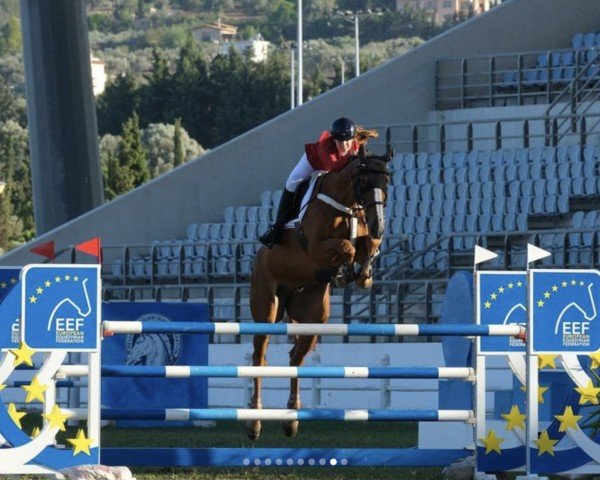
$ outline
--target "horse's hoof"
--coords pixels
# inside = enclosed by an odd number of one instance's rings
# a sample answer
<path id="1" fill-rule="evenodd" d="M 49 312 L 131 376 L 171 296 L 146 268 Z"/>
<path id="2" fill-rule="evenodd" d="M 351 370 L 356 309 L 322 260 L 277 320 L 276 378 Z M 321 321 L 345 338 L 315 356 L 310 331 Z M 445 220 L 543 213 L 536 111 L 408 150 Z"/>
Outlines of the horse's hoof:
<path id="1" fill-rule="evenodd" d="M 294 437 L 297 435 L 298 431 L 299 422 L 297 421 L 286 421 L 282 423 L 282 427 L 284 432 L 287 437 Z"/>
<path id="2" fill-rule="evenodd" d="M 247 422 L 246 427 L 246 434 L 251 441 L 255 441 L 260 437 L 261 429 L 261 424 L 260 422 L 250 421 L 252 422 Z"/>

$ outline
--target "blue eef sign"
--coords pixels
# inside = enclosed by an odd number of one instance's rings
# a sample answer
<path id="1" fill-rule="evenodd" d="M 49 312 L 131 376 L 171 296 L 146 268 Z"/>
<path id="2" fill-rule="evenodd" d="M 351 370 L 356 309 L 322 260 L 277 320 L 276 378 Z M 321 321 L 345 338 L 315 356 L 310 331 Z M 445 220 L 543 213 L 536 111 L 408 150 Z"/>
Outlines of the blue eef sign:
<path id="1" fill-rule="evenodd" d="M 100 289 L 99 265 L 30 265 L 24 268 L 22 276 L 22 322 L 21 337 L 25 343 L 33 349 L 42 350 L 92 351 L 98 349 L 100 313 L 99 305 Z"/>
<path id="2" fill-rule="evenodd" d="M 598 316 L 597 306 L 600 300 L 600 272 L 596 270 L 555 270 L 532 270 L 530 290 L 530 313 L 532 329 L 532 345 L 533 353 L 562 353 L 566 352 L 589 353 L 597 351 L 600 347 L 600 320 Z"/>
<path id="3" fill-rule="evenodd" d="M 484 325 L 504 325 L 513 324 L 526 325 L 527 320 L 526 309 L 527 302 L 526 273 L 518 271 L 492 271 L 488 272 L 477 272 L 477 323 Z M 516 352 L 525 352 L 525 345 L 523 341 L 512 337 L 500 336 L 479 337 L 480 352 L 490 354 L 504 354 Z"/>

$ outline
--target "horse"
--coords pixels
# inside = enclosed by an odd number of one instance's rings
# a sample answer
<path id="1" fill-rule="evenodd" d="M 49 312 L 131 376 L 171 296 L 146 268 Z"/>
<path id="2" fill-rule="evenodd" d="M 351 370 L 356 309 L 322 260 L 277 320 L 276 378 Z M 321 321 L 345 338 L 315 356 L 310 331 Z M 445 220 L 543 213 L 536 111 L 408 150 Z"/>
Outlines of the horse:
<path id="1" fill-rule="evenodd" d="M 390 174 L 387 166 L 394 153 L 378 156 L 367 153 L 362 144 L 358 155 L 339 171 L 324 174 L 317 179 L 300 223 L 293 229 L 286 229 L 280 244 L 270 249 L 263 247 L 258 251 L 253 263 L 250 292 L 250 308 L 254 322 L 271 323 L 281 321 L 285 311 L 291 323 L 326 323 L 330 313 L 329 299 L 331 282 L 341 287 L 353 281 L 361 288 L 369 288 L 373 282 L 373 260 L 378 253 L 385 227 L 385 207 Z M 317 336 L 297 336 L 290 352 L 290 366 L 302 366 L 306 356 L 316 346 Z M 266 366 L 266 352 L 269 340 L 268 335 L 255 335 L 253 341 L 253 366 Z M 287 407 L 293 409 L 301 408 L 298 377 L 290 380 L 290 394 Z M 261 391 L 262 378 L 255 378 L 253 395 L 248 407 L 262 409 Z M 245 431 L 251 440 L 259 439 L 261 428 L 261 421 L 249 421 Z M 292 437 L 298 433 L 298 421 L 290 421 L 283 424 L 285 435 Z"/>

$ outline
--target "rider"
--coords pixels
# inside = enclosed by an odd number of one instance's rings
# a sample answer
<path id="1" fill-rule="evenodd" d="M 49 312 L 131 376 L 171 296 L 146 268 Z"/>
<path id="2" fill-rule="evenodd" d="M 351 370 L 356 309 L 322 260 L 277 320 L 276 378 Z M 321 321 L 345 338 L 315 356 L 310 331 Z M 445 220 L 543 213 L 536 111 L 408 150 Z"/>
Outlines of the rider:
<path id="1" fill-rule="evenodd" d="M 308 178 L 316 171 L 338 171 L 346 165 L 351 157 L 358 153 L 359 144 L 356 140 L 357 127 L 351 119 L 342 116 L 333 122 L 329 131 L 324 131 L 317 142 L 305 145 L 305 152 L 287 179 L 280 201 L 275 221 L 263 235 L 259 236 L 259 241 L 269 248 L 280 243 L 284 230 L 285 225 L 291 218 L 294 212 L 294 195 L 299 185 Z"/>

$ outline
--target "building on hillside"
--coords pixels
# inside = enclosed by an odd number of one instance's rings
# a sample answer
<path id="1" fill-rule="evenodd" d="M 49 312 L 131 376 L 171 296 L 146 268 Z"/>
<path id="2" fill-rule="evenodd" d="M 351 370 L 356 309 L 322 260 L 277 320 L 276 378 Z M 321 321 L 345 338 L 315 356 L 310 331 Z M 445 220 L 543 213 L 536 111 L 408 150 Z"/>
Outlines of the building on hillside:
<path id="1" fill-rule="evenodd" d="M 217 23 L 211 24 L 205 24 L 191 30 L 194 39 L 199 42 L 205 42 L 220 43 L 233 41 L 237 33 L 237 27 L 223 23 L 219 20 Z"/>
<path id="2" fill-rule="evenodd" d="M 221 51 L 222 54 L 227 54 L 230 48 L 233 48 L 242 53 L 249 52 L 250 59 L 258 63 L 266 61 L 268 57 L 270 42 L 264 40 L 264 39 L 260 33 L 253 38 L 248 40 L 227 42 L 222 44 Z"/>
<path id="3" fill-rule="evenodd" d="M 98 97 L 97 96 L 104 92 L 107 79 L 106 68 L 105 70 L 106 65 L 104 61 L 96 57 L 91 56 L 91 73 L 93 90 L 94 96 Z"/>
<path id="4" fill-rule="evenodd" d="M 411 8 L 417 10 L 425 10 L 432 13 L 436 23 L 443 23 L 446 19 L 450 19 L 460 15 L 466 17 L 482 13 L 490 9 L 490 7 L 498 3 L 496 0 L 396 0 L 396 10 L 399 11 L 405 8 Z"/>

